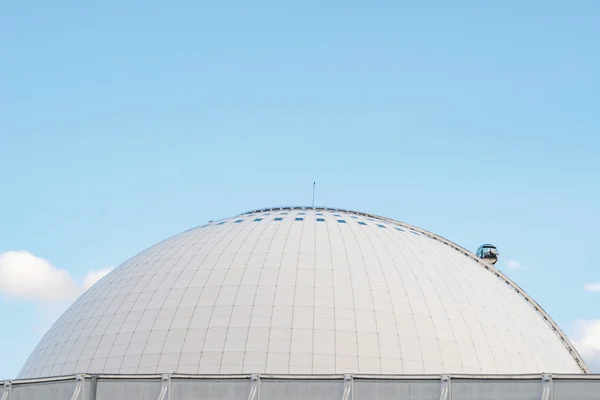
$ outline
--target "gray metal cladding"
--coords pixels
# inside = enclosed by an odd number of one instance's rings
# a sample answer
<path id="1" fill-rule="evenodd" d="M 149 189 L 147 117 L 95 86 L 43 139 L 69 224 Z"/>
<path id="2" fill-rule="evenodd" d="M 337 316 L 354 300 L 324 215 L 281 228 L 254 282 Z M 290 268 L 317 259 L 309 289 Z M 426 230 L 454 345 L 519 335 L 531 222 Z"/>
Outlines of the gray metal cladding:
<path id="1" fill-rule="evenodd" d="M 542 399 L 542 382 L 538 379 L 508 379 L 498 380 L 456 379 L 452 379 L 452 398 L 464 400 L 537 400 Z"/>
<path id="2" fill-rule="evenodd" d="M 419 380 L 397 379 L 354 379 L 353 388 L 353 400 L 369 400 L 373 399 L 384 400 L 408 399 L 415 400 L 439 400 L 441 393 L 441 385 L 439 380 Z"/>
<path id="3" fill-rule="evenodd" d="M 127 400 L 131 399 L 142 400 L 157 400 L 161 391 L 162 385 L 160 379 L 122 379 L 114 378 L 112 379 L 102 379 L 98 380 L 96 396 L 96 400 L 116 400 L 120 399 Z"/>
<path id="4" fill-rule="evenodd" d="M 250 380 L 246 379 L 235 380 L 231 379 L 222 379 L 224 380 L 214 379 L 196 380 L 188 379 L 173 379 L 171 382 L 171 389 L 170 393 L 171 399 L 186 400 L 195 400 L 199 399 L 208 400 L 247 400 L 251 389 L 251 384 Z"/>
<path id="5" fill-rule="evenodd" d="M 13 386 L 10 395 L 10 400 L 57 400 L 70 399 L 75 390 L 76 384 L 74 381 L 55 381 L 53 382 L 43 382 L 18 385 Z"/>
<path id="6" fill-rule="evenodd" d="M 293 379 L 266 379 L 261 381 L 260 388 L 260 399 L 281 399 L 300 400 L 304 399 L 325 400 L 338 400 L 343 398 L 344 390 L 344 380 L 310 379 L 305 379 L 301 380 Z"/>
<path id="7" fill-rule="evenodd" d="M 600 379 L 596 380 L 585 381 L 570 379 L 554 379 L 553 396 L 553 400 L 571 400 L 575 399 L 580 400 L 596 400 L 600 399 Z"/>
<path id="8" fill-rule="evenodd" d="M 450 376 L 423 375 L 419 376 L 407 375 L 388 376 L 380 375 L 240 375 L 225 376 L 187 375 L 86 375 L 11 381 L 0 392 L 0 400 L 56 400 L 60 399 L 83 400 L 196 400 L 300 400 L 390 400 L 395 399 L 424 400 L 599 400 L 600 375 L 585 374 L 553 375 L 470 375 Z"/>

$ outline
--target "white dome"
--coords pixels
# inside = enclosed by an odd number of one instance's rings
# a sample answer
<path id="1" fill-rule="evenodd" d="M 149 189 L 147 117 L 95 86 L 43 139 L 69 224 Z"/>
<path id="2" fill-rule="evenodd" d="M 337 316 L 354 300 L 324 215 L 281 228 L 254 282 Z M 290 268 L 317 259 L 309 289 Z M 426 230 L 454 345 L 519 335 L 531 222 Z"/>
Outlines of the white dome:
<path id="1" fill-rule="evenodd" d="M 26 378 L 83 373 L 169 373 L 230 374 L 241 373 L 308 374 L 358 373 L 373 374 L 474 373 L 585 373 L 587 368 L 572 345 L 540 307 L 505 276 L 470 253 L 434 234 L 389 219 L 348 211 L 301 209 L 273 209 L 256 211 L 188 230 L 153 246 L 122 264 L 81 296 L 47 332 L 26 363 L 18 378 Z"/>

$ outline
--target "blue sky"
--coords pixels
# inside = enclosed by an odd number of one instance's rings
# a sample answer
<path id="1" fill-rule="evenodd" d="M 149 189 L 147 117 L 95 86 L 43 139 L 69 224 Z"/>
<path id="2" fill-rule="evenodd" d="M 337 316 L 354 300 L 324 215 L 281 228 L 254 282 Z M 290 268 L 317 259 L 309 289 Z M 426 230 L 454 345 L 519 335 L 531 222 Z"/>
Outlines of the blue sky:
<path id="1" fill-rule="evenodd" d="M 584 285 L 600 282 L 597 260 L 600 192 L 600 77 L 600 3 L 593 1 L 565 2 L 532 1 L 503 4 L 480 2 L 320 2 L 284 5 L 279 2 L 99 2 L 93 3 L 30 1 L 4 5 L 0 17 L 0 175 L 0 254 L 23 250 L 50 262 L 80 285 L 90 271 L 113 267 L 155 242 L 190 227 L 258 207 L 310 203 L 312 182 L 317 181 L 317 203 L 366 211 L 402 220 L 432 231 L 473 250 L 484 241 L 496 244 L 501 252 L 500 268 L 532 295 L 570 336 L 579 338 L 591 363 L 600 360 L 600 291 L 584 290 Z M 11 329 L 0 329 L 0 377 L 14 377 L 50 322 L 69 300 L 56 301 L 12 293 L 0 284 L 0 313 Z"/>

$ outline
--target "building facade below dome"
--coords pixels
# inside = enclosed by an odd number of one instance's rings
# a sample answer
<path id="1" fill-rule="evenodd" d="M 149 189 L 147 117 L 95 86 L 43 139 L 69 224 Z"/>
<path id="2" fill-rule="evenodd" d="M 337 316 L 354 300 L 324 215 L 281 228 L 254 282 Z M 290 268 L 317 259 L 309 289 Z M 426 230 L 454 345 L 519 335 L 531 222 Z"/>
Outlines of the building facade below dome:
<path id="1" fill-rule="evenodd" d="M 137 400 L 141 399 L 176 400 L 394 400 L 402 399 L 423 400 L 597 400 L 600 392 L 600 375 L 581 374 L 575 375 L 551 374 L 507 375 L 362 375 L 358 374 L 330 375 L 220 375 L 216 376 L 171 374 L 153 375 L 137 375 L 77 374 L 79 375 L 37 379 L 0 382 L 0 399 L 5 400 Z"/>
<path id="2" fill-rule="evenodd" d="M 586 366 L 561 330 L 530 297 L 496 269 L 460 247 L 432 233 L 390 219 L 352 211 L 325 209 L 284 208 L 260 210 L 209 223 L 179 234 L 153 246 L 125 262 L 82 295 L 48 331 L 25 364 L 18 378 L 42 377 L 83 373 L 126 374 L 180 373 L 185 374 L 479 374 L 587 373 Z"/>

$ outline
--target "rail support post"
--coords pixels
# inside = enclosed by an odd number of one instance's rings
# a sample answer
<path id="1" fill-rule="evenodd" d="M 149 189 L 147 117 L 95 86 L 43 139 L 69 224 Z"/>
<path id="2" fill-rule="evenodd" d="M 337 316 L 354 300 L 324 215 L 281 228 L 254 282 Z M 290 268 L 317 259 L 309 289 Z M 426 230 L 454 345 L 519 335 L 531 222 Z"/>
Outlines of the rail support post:
<path id="1" fill-rule="evenodd" d="M 171 375 L 169 374 L 163 374 L 161 377 L 161 381 L 162 385 L 158 400 L 170 400 Z"/>
<path id="2" fill-rule="evenodd" d="M 342 400 L 349 400 L 352 398 L 353 380 L 353 375 L 351 374 L 345 374 L 344 377 L 344 388 Z"/>
<path id="3" fill-rule="evenodd" d="M 5 381 L 3 387 L 3 392 L 1 396 L 0 395 L 0 400 L 10 400 L 11 396 L 12 381 Z"/>
<path id="4" fill-rule="evenodd" d="M 548 374 L 544 374 L 542 377 L 542 395 L 541 400 L 552 400 L 553 398 L 553 384 L 552 375 Z"/>
<path id="5" fill-rule="evenodd" d="M 85 383 L 85 376 L 81 374 L 77 374 L 79 375 L 76 375 L 76 384 L 75 389 L 71 398 L 71 400 L 85 400 L 85 393 L 84 389 Z"/>
<path id="6" fill-rule="evenodd" d="M 441 389 L 440 400 L 450 400 L 451 398 L 451 380 L 450 375 L 442 375 L 441 378 Z"/>
<path id="7" fill-rule="evenodd" d="M 248 400 L 253 400 L 257 398 L 260 387 L 260 377 L 258 374 L 255 374 L 251 375 L 251 389 L 248 396 Z"/>

